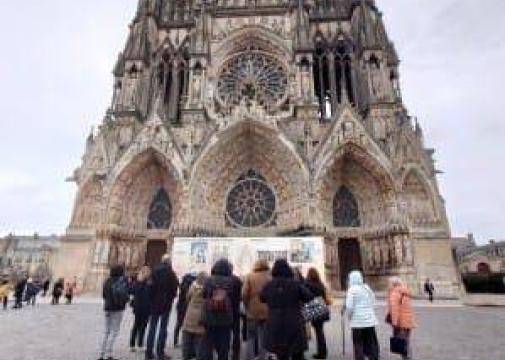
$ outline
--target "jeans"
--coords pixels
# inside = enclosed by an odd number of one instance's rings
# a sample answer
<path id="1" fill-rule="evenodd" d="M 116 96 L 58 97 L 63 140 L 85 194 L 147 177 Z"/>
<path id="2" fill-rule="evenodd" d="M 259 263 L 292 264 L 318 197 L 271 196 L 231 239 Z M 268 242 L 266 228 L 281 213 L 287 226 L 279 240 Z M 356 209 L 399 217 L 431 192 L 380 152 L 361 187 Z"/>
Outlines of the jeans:
<path id="1" fill-rule="evenodd" d="M 327 355 L 327 346 L 324 331 L 324 322 L 314 322 L 316 323 L 312 323 L 312 325 L 315 331 L 315 334 L 317 346 L 317 354 L 321 357 L 326 357 Z"/>
<path id="2" fill-rule="evenodd" d="M 147 341 L 146 356 L 153 356 L 154 345 L 156 338 L 156 333 L 159 325 L 159 329 L 157 339 L 156 353 L 159 357 L 165 354 L 165 350 L 166 342 L 168 334 L 168 328 L 167 330 L 169 320 L 170 310 L 166 313 L 162 314 L 157 314 L 151 315 L 149 323 L 149 331 Z"/>
<path id="3" fill-rule="evenodd" d="M 261 320 L 247 319 L 247 332 L 246 355 L 246 360 L 250 360 L 258 357 L 259 356 L 263 357 L 266 353 L 265 348 L 264 335 L 265 337 L 265 321 Z"/>
<path id="4" fill-rule="evenodd" d="M 149 315 L 135 315 L 134 324 L 131 332 L 130 341 L 130 347 L 134 349 L 136 342 L 138 347 L 143 347 L 145 335 L 145 331 L 149 320 Z"/>
<path id="5" fill-rule="evenodd" d="M 205 354 L 204 353 L 205 359 L 212 360 L 214 351 L 217 353 L 217 360 L 228 360 L 229 355 L 232 327 L 211 327 L 206 329 L 206 333 L 204 339 L 204 344 L 203 346 Z"/>
<path id="6" fill-rule="evenodd" d="M 103 342 L 101 348 L 100 354 L 101 358 L 112 357 L 113 347 L 120 330 L 120 328 L 123 316 L 123 311 L 105 311 L 105 332 Z"/>
<path id="7" fill-rule="evenodd" d="M 375 327 L 371 327 L 367 328 L 352 328 L 352 334 L 354 349 L 354 360 L 364 360 L 366 356 L 370 360 L 379 360 L 379 346 L 375 330 Z"/>
<path id="8" fill-rule="evenodd" d="M 402 357 L 403 360 L 408 360 L 412 358 L 412 350 L 410 344 L 410 340 L 411 330 L 409 329 L 404 329 L 395 327 L 393 333 L 394 336 L 405 340 L 407 345 L 407 355 Z"/>
<path id="9" fill-rule="evenodd" d="M 198 360 L 205 360 L 205 350 L 203 347 L 203 334 L 199 334 L 183 331 L 182 334 L 182 360 L 189 360 L 195 358 Z"/>

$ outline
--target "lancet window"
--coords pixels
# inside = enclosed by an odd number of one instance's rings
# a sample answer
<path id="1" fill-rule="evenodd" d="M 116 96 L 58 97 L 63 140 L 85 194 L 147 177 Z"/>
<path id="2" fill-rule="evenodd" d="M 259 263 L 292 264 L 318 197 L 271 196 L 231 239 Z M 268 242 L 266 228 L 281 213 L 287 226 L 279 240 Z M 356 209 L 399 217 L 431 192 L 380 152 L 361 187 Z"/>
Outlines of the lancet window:
<path id="1" fill-rule="evenodd" d="M 189 56 L 186 50 L 174 54 L 172 53 L 168 53 L 164 54 L 163 59 L 158 68 L 157 78 L 159 86 L 163 93 L 163 101 L 167 110 L 167 118 L 173 122 L 177 122 L 180 118 L 180 113 L 185 99 L 187 95 L 189 79 Z"/>
<path id="2" fill-rule="evenodd" d="M 359 227 L 361 224 L 358 204 L 354 196 L 350 190 L 346 187 L 342 185 L 336 193 L 334 197 L 333 206 L 333 223 L 335 227 Z"/>
<path id="3" fill-rule="evenodd" d="M 168 229 L 170 226 L 172 218 L 172 208 L 169 196 L 164 188 L 160 188 L 156 192 L 149 209 L 149 212 L 147 222 L 147 229 Z"/>
<path id="4" fill-rule="evenodd" d="M 350 47 L 346 44 L 340 43 L 335 46 L 320 42 L 317 46 L 315 51 L 313 68 L 314 86 L 315 94 L 318 99 L 320 115 L 322 119 L 330 119 L 339 105 L 347 101 L 354 105 L 355 99 L 354 92 L 352 59 Z"/>

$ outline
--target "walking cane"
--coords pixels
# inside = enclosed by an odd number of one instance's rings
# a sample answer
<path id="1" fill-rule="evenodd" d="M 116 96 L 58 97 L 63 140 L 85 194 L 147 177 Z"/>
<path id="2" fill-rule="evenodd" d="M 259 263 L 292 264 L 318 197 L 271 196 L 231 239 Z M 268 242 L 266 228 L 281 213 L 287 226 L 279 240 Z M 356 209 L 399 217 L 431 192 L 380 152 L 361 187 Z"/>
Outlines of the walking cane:
<path id="1" fill-rule="evenodd" d="M 345 346 L 345 308 L 345 304 L 344 304 L 341 310 L 341 321 L 342 339 L 342 349 L 343 355 L 345 358 L 346 353 Z"/>

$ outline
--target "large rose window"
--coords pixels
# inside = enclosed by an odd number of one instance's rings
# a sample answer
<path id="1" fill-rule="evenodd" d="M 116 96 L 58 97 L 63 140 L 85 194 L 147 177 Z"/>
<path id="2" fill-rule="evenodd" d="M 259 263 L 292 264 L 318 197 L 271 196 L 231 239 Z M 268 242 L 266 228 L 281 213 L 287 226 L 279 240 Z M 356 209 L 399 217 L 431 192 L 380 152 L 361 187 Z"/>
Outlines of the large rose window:
<path id="1" fill-rule="evenodd" d="M 274 193 L 266 183 L 264 178 L 253 170 L 240 177 L 235 185 L 228 194 L 226 208 L 228 220 L 239 227 L 255 227 L 268 224 L 273 219 L 276 205 L 276 201 Z"/>
<path id="2" fill-rule="evenodd" d="M 222 106 L 228 107 L 254 103 L 267 109 L 271 110 L 281 105 L 286 100 L 288 82 L 287 71 L 284 65 L 274 57 L 261 51 L 255 50 L 250 50 L 238 54 L 226 61 L 222 67 L 218 77 L 217 86 L 217 97 Z"/>

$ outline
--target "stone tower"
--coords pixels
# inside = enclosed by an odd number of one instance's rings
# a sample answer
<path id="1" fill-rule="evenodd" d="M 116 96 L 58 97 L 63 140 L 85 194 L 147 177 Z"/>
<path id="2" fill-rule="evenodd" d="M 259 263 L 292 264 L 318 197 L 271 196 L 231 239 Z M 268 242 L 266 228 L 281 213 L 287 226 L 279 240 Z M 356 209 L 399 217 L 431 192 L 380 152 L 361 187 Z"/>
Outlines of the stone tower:
<path id="1" fill-rule="evenodd" d="M 265 236 L 316 235 L 324 237 L 327 277 L 335 289 L 341 289 L 349 267 L 361 267 L 369 281 L 378 289 L 384 289 L 388 275 L 401 275 L 418 293 L 426 276 L 432 278 L 440 293 L 457 297 L 459 286 L 450 249 L 450 232 L 444 202 L 438 189 L 432 149 L 425 149 L 421 127 L 413 122 L 403 104 L 399 84 L 398 57 L 392 42 L 387 37 L 382 15 L 372 0 L 140 0 L 124 51 L 120 53 L 114 69 L 113 100 L 98 131 L 89 135 L 81 166 L 73 174 L 78 190 L 72 218 L 62 245 L 58 275 L 80 276 L 90 289 L 100 283 L 109 264 L 122 263 L 133 270 L 150 261 L 150 257 L 169 249 L 176 236 Z"/>

